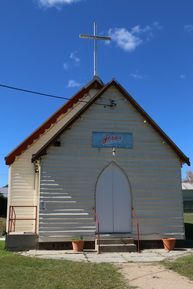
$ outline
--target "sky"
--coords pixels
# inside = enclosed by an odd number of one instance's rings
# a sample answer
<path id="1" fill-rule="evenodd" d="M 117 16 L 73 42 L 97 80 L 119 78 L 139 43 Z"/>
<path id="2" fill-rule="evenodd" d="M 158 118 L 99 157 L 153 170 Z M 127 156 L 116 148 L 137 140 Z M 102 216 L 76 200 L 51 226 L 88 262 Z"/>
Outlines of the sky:
<path id="1" fill-rule="evenodd" d="M 104 36 L 109 36 L 113 39 L 109 43 L 105 41 L 98 42 L 98 74 L 105 83 L 114 78 L 124 87 L 190 159 L 193 163 L 193 13 L 193 1 L 187 0 L 78 0 L 0 0 L 0 84 L 38 91 L 70 98 L 87 83 L 93 78 L 93 40 L 79 39 L 79 34 L 93 34 L 93 22 L 96 21 L 98 34 Z M 43 96 L 19 92 L 0 87 L 0 98 L 1 102 L 0 125 L 1 138 L 0 147 L 0 186 L 7 185 L 8 169 L 3 158 L 38 127 L 66 101 Z M 193 168 L 184 165 L 182 172 L 183 178 L 187 171 Z"/>

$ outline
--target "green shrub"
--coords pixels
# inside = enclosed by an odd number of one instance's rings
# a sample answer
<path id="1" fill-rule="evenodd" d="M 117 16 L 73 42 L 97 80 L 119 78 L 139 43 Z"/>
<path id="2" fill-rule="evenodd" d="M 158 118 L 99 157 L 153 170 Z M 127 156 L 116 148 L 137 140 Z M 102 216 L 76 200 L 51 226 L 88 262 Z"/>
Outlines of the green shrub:
<path id="1" fill-rule="evenodd" d="M 4 235 L 6 231 L 6 219 L 4 218 L 0 218 L 0 237 Z"/>

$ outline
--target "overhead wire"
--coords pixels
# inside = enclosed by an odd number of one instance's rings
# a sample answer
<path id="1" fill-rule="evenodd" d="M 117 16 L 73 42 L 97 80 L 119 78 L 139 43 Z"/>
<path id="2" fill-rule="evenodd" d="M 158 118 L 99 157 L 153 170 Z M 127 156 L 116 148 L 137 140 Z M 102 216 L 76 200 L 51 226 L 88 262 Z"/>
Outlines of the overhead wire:
<path id="1" fill-rule="evenodd" d="M 18 91 L 23 92 L 39 95 L 45 96 L 57 99 L 67 100 L 71 100 L 71 98 L 69 98 L 57 95 L 41 92 L 27 89 L 17 87 L 4 84 L 0 83 L 0 87 L 6 88 L 9 89 Z M 99 105 L 106 106 L 110 106 L 110 107 L 113 105 L 109 104 L 104 104 L 95 102 L 94 104 Z M 78 101 L 78 102 L 87 103 L 89 103 L 89 101 L 79 100 Z"/>

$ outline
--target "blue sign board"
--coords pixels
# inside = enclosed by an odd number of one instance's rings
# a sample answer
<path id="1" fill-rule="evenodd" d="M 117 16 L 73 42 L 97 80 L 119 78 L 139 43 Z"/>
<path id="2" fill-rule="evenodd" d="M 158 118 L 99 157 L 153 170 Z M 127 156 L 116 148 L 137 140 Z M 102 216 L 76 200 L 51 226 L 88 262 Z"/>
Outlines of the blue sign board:
<path id="1" fill-rule="evenodd" d="M 101 148 L 111 147 L 112 148 L 130 148 L 130 150 L 133 146 L 133 134 L 131 133 L 110 132 L 93 132 L 92 135 L 92 147 Z"/>

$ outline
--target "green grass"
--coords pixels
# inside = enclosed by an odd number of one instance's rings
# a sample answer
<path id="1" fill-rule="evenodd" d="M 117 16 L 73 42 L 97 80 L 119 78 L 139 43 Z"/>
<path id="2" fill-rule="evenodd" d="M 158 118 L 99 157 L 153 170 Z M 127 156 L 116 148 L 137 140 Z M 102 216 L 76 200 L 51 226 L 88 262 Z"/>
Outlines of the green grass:
<path id="1" fill-rule="evenodd" d="M 163 263 L 166 268 L 173 270 L 182 275 L 187 277 L 192 280 L 193 280 L 193 255 L 191 255 L 189 256 L 183 257 L 178 259 L 174 261 L 164 261 Z M 188 239 L 192 239 L 193 241 L 193 213 L 184 213 L 184 218 L 186 237 Z"/>
<path id="2" fill-rule="evenodd" d="M 121 275 L 113 265 L 109 264 L 99 264 L 67 261 L 61 260 L 46 260 L 35 258 L 20 256 L 4 250 L 4 242 L 0 240 L 0 289 L 77 289 L 130 289 L 125 283 Z"/>
<path id="3" fill-rule="evenodd" d="M 183 257 L 171 262 L 172 261 L 164 261 L 163 263 L 166 267 L 167 268 L 173 270 L 182 275 L 187 277 L 191 280 L 193 280 L 193 255 L 188 256 L 184 257 Z"/>
<path id="4" fill-rule="evenodd" d="M 185 230 L 187 240 L 188 239 L 193 239 L 193 213 L 185 213 L 184 216 Z"/>
<path id="5" fill-rule="evenodd" d="M 0 237 L 5 233 L 6 227 L 6 219 L 5 218 L 1 218 L 0 216 Z"/>
<path id="6" fill-rule="evenodd" d="M 193 213 L 184 213 L 184 222 L 187 223 L 192 223 L 193 225 Z"/>

